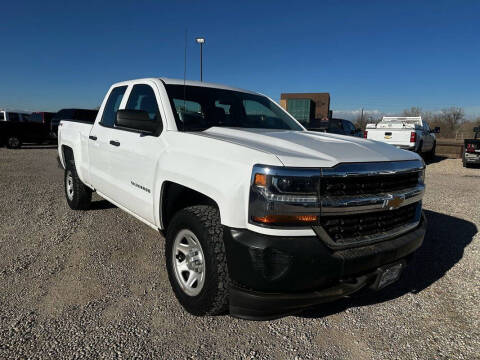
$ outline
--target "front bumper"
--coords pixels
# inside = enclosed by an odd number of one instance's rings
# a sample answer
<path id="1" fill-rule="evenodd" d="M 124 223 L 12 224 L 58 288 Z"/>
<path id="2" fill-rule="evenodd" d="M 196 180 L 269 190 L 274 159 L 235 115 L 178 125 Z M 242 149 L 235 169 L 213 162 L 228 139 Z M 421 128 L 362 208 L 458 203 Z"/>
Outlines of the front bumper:
<path id="1" fill-rule="evenodd" d="M 225 228 L 225 242 L 229 272 L 233 284 L 230 289 L 230 312 L 233 316 L 249 319 L 273 319 L 318 304 L 345 297 L 375 282 L 382 266 L 404 260 L 421 246 L 426 232 L 426 220 L 423 214 L 421 221 L 417 228 L 400 236 L 374 244 L 353 248 L 333 250 L 317 237 L 282 237 L 261 235 L 247 230 L 231 229 Z"/>
<path id="2" fill-rule="evenodd" d="M 414 151 L 416 146 L 415 144 L 411 144 L 409 145 L 393 145 L 396 147 L 400 149 L 407 150 L 409 150 Z"/>
<path id="3" fill-rule="evenodd" d="M 473 164 L 480 164 L 480 153 L 465 153 L 465 159 L 466 163 Z"/>

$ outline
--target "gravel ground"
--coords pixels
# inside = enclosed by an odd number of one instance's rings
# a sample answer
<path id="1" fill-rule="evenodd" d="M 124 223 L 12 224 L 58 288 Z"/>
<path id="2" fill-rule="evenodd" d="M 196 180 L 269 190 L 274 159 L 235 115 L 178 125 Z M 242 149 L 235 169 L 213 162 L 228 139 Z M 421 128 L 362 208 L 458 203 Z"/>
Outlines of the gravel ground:
<path id="1" fill-rule="evenodd" d="M 64 199 L 62 170 L 57 167 L 55 148 L 37 148 L 17 150 L 0 149 L 0 358 L 168 358 L 195 359 L 214 358 L 239 359 L 480 359 L 480 258 L 477 228 L 480 224 L 480 169 L 463 169 L 460 160 L 445 159 L 429 165 L 427 171 L 428 187 L 424 205 L 429 223 L 428 235 L 416 258 L 399 282 L 374 295 L 339 301 L 274 321 L 258 322 L 244 321 L 225 316 L 197 318 L 185 313 L 174 298 L 165 271 L 162 237 L 155 231 L 95 195 L 92 210 L 85 212 L 71 212 Z"/>

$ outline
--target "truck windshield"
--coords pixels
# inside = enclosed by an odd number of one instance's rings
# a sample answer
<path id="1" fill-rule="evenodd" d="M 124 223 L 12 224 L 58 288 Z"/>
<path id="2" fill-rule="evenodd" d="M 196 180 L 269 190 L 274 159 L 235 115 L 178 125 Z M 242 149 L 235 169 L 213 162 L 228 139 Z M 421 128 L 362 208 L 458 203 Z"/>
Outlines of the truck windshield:
<path id="1" fill-rule="evenodd" d="M 214 88 L 194 86 L 172 85 L 167 84 L 166 88 L 179 131 L 202 131 L 214 126 L 221 127 L 277 129 L 301 131 L 304 129 L 299 125 L 270 100 L 264 96 L 229 90 Z"/>

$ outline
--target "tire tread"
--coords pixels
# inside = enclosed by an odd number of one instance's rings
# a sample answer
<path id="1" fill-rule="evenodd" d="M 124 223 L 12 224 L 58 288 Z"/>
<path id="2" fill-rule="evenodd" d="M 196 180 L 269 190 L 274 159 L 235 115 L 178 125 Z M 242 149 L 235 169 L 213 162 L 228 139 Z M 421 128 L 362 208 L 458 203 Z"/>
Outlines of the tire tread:
<path id="1" fill-rule="evenodd" d="M 67 195 L 66 196 L 67 201 L 71 209 L 76 210 L 88 210 L 90 206 L 91 202 L 92 194 L 92 190 L 83 184 L 76 171 L 75 163 L 73 161 L 69 161 L 66 166 L 64 180 L 66 182 L 67 173 L 69 170 L 72 174 L 74 190 L 73 198 L 70 202 Z M 66 185 L 64 182 L 64 188 L 66 193 Z"/>
<path id="2" fill-rule="evenodd" d="M 208 249 L 203 249 L 206 256 L 211 255 L 215 256 L 214 263 L 216 267 L 215 271 L 217 278 L 216 282 L 205 283 L 206 288 L 201 292 L 206 291 L 210 300 L 200 303 L 196 303 L 195 307 L 186 310 L 195 315 L 218 315 L 224 313 L 228 309 L 229 279 L 226 254 L 223 238 L 223 227 L 220 222 L 220 218 L 218 209 L 212 206 L 204 205 L 198 205 L 185 208 L 176 213 L 167 231 L 167 241 L 173 241 L 176 221 L 194 218 L 199 221 L 203 228 L 210 248 Z M 172 284 L 172 286 L 177 297 L 183 305 L 182 300 L 184 296 L 178 288 Z M 166 245 L 166 257 L 170 256 L 170 249 Z M 169 272 L 170 281 L 177 281 L 172 277 Z"/>

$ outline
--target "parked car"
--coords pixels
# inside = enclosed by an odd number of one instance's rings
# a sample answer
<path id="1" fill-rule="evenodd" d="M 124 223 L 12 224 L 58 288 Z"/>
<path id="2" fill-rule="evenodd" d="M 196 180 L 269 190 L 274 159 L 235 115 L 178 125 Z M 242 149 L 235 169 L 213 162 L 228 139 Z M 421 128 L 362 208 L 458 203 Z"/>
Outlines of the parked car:
<path id="1" fill-rule="evenodd" d="M 330 119 L 316 119 L 312 120 L 307 130 L 314 131 L 325 132 L 337 134 L 354 136 L 361 137 L 364 135 L 361 129 L 357 129 L 351 121 L 343 119 L 335 118 Z"/>
<path id="2" fill-rule="evenodd" d="M 309 131 L 268 97 L 252 92 L 217 84 L 160 78 L 150 78 L 117 83 L 110 88 L 104 99 L 94 124 L 61 120 L 58 134 L 58 154 L 64 169 L 64 186 L 66 201 L 73 210 L 88 210 L 93 191 L 153 228 L 165 233 L 165 251 L 167 272 L 175 295 L 185 309 L 195 315 L 219 314 L 228 309 L 233 316 L 250 319 L 271 319 L 320 303 L 348 296 L 361 289 L 379 290 L 396 281 L 412 255 L 422 244 L 426 229 L 426 222 L 422 210 L 425 165 L 421 157 L 380 142 Z"/>
<path id="3" fill-rule="evenodd" d="M 78 109 L 73 108 L 69 109 L 63 109 L 57 112 L 52 118 L 51 131 L 56 135 L 58 131 L 58 126 L 61 120 L 65 120 L 65 119 L 81 121 L 93 124 L 94 121 L 98 112 L 97 110 L 85 109 Z"/>
<path id="4" fill-rule="evenodd" d="M 364 133 L 364 137 L 373 140 L 381 141 L 395 146 L 399 148 L 414 151 L 431 160 L 435 155 L 436 143 L 436 134 L 440 132 L 440 128 L 436 127 L 434 130 L 430 129 L 429 124 L 420 117 L 385 117 L 377 124 L 367 124 L 366 129 Z"/>
<path id="5" fill-rule="evenodd" d="M 462 158 L 464 167 L 468 167 L 473 164 L 477 165 L 480 164 L 480 127 L 475 127 L 473 130 L 475 134 L 473 139 L 464 139 L 464 149 Z"/>
<path id="6" fill-rule="evenodd" d="M 5 120 L 0 122 L 0 144 L 5 144 L 10 148 L 19 148 L 25 142 L 30 142 L 39 143 L 50 142 L 54 139 L 50 131 L 50 125 L 51 113 L 43 112 L 38 112 L 29 114 L 27 113 L 5 111 L 0 113 L 0 119 L 2 118 Z"/>

